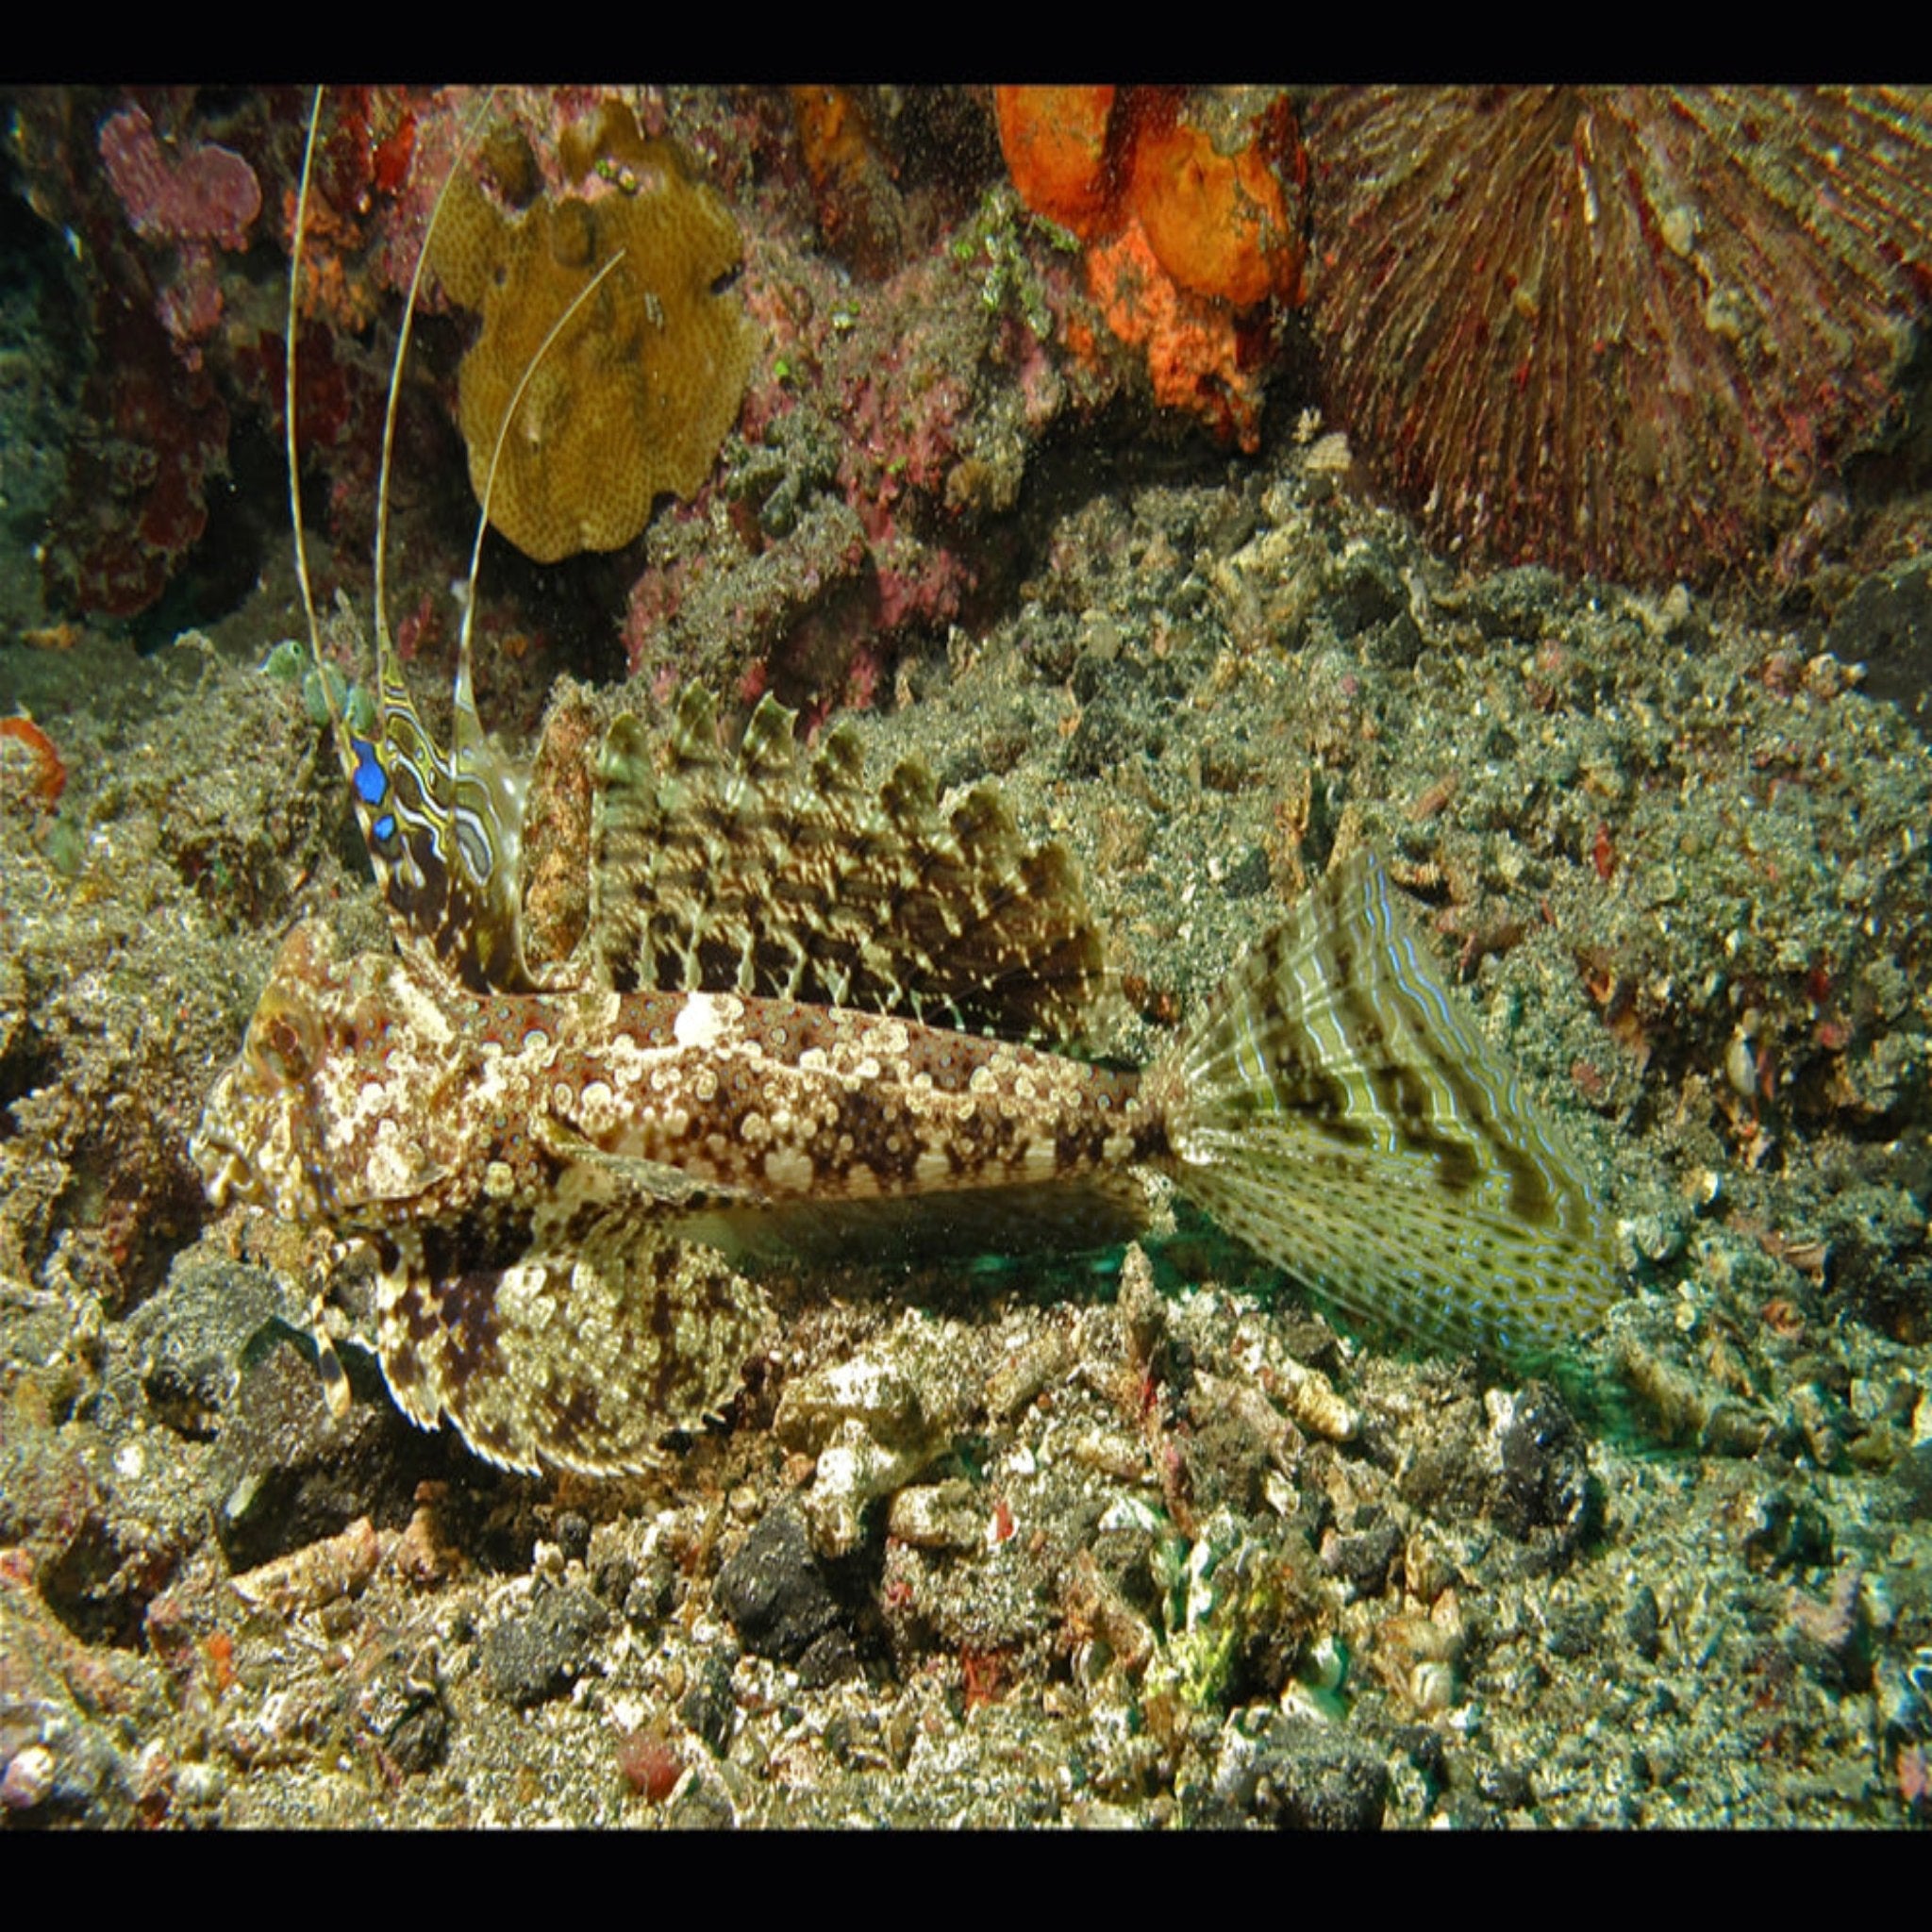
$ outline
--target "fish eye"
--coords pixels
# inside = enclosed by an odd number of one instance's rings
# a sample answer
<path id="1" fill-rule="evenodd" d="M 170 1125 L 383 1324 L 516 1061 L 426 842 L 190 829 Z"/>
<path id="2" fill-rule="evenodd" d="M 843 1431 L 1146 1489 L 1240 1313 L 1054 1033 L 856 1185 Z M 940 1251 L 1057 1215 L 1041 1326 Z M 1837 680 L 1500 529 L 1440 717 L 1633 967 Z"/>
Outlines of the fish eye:
<path id="1" fill-rule="evenodd" d="M 313 1016 L 287 1000 L 275 998 L 272 992 L 265 995 L 248 1035 L 248 1055 L 256 1074 L 271 1084 L 300 1084 L 308 1079 L 319 1058 L 319 1044 Z"/>

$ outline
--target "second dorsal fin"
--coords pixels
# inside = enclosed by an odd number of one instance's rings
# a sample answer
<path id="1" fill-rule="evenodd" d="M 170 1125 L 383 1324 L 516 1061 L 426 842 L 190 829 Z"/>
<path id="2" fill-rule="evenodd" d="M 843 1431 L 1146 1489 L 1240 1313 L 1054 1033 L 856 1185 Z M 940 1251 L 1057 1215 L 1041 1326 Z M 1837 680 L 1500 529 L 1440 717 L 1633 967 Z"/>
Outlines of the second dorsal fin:
<path id="1" fill-rule="evenodd" d="M 867 788 L 856 733 L 841 726 L 808 758 L 793 743 L 793 714 L 767 695 L 757 708 L 735 755 L 720 748 L 710 696 L 694 685 L 680 694 L 666 758 L 654 761 L 642 722 L 620 717 L 604 742 L 593 842 L 591 936 L 598 978 L 620 991 L 712 991 L 856 1008 L 1019 1041 L 1076 1042 L 1104 979 L 1102 944 L 1071 860 L 1059 845 L 1027 846 L 995 790 L 979 786 L 950 812 L 941 812 L 933 777 L 920 761 L 903 760 L 877 789 Z"/>

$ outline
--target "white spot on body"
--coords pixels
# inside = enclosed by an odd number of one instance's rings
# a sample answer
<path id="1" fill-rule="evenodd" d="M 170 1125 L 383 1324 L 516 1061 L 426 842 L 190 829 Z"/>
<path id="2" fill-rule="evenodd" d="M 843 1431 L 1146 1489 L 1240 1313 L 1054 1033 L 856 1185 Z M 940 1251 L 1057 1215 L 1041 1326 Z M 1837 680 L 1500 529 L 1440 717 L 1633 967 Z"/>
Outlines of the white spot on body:
<path id="1" fill-rule="evenodd" d="M 449 1017 L 430 995 L 413 981 L 407 971 L 400 964 L 388 976 L 388 989 L 402 1012 L 404 1024 L 424 1039 L 438 1045 L 446 1045 L 454 1036 L 454 1027 Z"/>
<path id="2" fill-rule="evenodd" d="M 686 1050 L 709 1048 L 717 1045 L 723 1037 L 727 1024 L 739 1011 L 739 1003 L 704 992 L 695 992 L 689 995 L 675 1019 L 673 1032 L 678 1045 Z"/>
<path id="3" fill-rule="evenodd" d="M 369 1199 L 400 1201 L 419 1193 L 428 1182 L 423 1150 L 417 1142 L 406 1140 L 394 1120 L 385 1118 L 379 1124 L 365 1168 L 364 1184 Z"/>
<path id="4" fill-rule="evenodd" d="M 502 1110 L 498 1101 L 506 1087 L 504 1055 L 501 1049 L 486 1047 L 482 1055 L 480 1071 L 472 1084 L 470 1091 L 473 1106 L 478 1113 L 493 1114 Z"/>
<path id="5" fill-rule="evenodd" d="M 551 1291 L 549 1269 L 541 1263 L 523 1263 L 505 1270 L 496 1291 L 504 1312 L 525 1333 L 541 1333 L 558 1316 L 560 1298 Z"/>
<path id="6" fill-rule="evenodd" d="M 614 1086 L 632 1090 L 644 1082 L 648 1071 L 653 1082 L 663 1069 L 664 1062 L 675 1056 L 677 1049 L 674 1047 L 649 1047 L 641 1045 L 633 1035 L 615 1031 L 606 1041 L 599 1056 Z"/>
<path id="7" fill-rule="evenodd" d="M 575 1111 L 583 1129 L 593 1138 L 600 1139 L 616 1127 L 622 1119 L 623 1109 L 609 1083 L 600 1078 L 585 1082 L 577 1096 Z"/>
<path id="8" fill-rule="evenodd" d="M 327 1145 L 335 1152 L 346 1151 L 370 1132 L 378 1130 L 385 1117 L 403 1110 L 395 1096 L 404 1082 L 369 1079 L 334 1079 L 326 1068 L 318 1074 L 318 1084 L 329 1102 L 324 1110 L 328 1122 Z"/>
<path id="9" fill-rule="evenodd" d="M 793 1145 L 774 1147 L 764 1157 L 762 1170 L 766 1182 L 776 1193 L 803 1196 L 811 1191 L 815 1172 L 814 1162 L 803 1150 Z"/>

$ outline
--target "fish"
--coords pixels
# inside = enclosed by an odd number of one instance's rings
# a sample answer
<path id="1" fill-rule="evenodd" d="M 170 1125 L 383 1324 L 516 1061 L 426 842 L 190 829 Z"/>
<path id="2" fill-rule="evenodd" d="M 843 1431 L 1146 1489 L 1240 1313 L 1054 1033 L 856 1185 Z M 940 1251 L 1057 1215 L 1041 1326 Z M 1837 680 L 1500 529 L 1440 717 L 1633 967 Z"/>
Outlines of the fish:
<path id="1" fill-rule="evenodd" d="M 1027 841 L 993 785 L 948 800 L 917 758 L 872 783 L 849 724 L 801 746 L 794 714 L 767 695 L 732 745 L 701 686 L 679 693 L 667 736 L 623 712 L 595 742 L 584 930 L 564 958 L 532 958 L 529 908 L 531 767 L 484 731 L 471 676 L 474 554 L 447 747 L 425 725 L 389 635 L 381 586 L 392 403 L 380 470 L 371 712 L 352 718 L 324 676 L 331 737 L 391 928 L 392 948 L 345 958 L 325 924 L 306 919 L 285 937 L 241 1049 L 208 1098 L 192 1150 L 215 1209 L 242 1202 L 375 1255 L 375 1352 L 397 1407 L 425 1430 L 450 1424 L 477 1457 L 509 1470 L 616 1474 L 655 1465 L 667 1440 L 725 1411 L 772 1324 L 754 1274 L 773 1259 L 1114 1247 L 1149 1227 L 1168 1189 L 1342 1313 L 1421 1344 L 1527 1365 L 1571 1349 L 1621 1295 L 1606 1208 L 1586 1165 L 1445 978 L 1372 849 L 1342 852 L 1144 1070 L 1094 1059 L 1091 1036 L 1110 988 L 1102 936 L 1066 849 Z M 320 670 L 294 461 L 294 309 L 318 103 L 298 201 L 290 297 L 289 441 L 298 572 Z M 346 1399 L 341 1371 L 324 1352 L 331 1400 Z"/>

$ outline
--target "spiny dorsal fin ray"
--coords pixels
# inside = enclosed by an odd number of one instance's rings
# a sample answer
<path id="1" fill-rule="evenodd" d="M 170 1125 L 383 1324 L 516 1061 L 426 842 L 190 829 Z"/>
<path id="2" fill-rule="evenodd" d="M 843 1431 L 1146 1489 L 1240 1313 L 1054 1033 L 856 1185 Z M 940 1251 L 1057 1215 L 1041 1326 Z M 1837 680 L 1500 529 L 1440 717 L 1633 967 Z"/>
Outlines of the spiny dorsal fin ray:
<path id="1" fill-rule="evenodd" d="M 715 705 L 707 688 L 694 683 L 687 685 L 677 698 L 670 739 L 671 769 L 676 771 L 714 767 L 723 761 L 718 741 Z"/>
<path id="2" fill-rule="evenodd" d="M 1149 1080 L 1149 1091 L 1171 1108 L 1178 1186 L 1213 1219 L 1357 1320 L 1436 1345 L 1479 1350 L 1520 1366 L 1557 1359 L 1619 1296 L 1606 1216 L 1575 1155 L 1438 975 L 1372 855 L 1362 852 L 1337 865 L 1248 957 Z"/>
<path id="3" fill-rule="evenodd" d="M 735 756 L 719 749 L 712 700 L 695 685 L 679 695 L 664 769 L 657 769 L 641 721 L 620 717 L 605 740 L 593 843 L 591 937 L 599 978 L 619 990 L 732 991 L 904 1013 L 925 1022 L 1020 1040 L 1074 1041 L 1103 981 L 1102 945 L 1070 860 L 1058 845 L 1028 849 L 997 792 L 981 786 L 947 816 L 924 765 L 903 760 L 875 791 L 865 787 L 856 734 L 836 730 L 807 762 L 792 742 L 793 715 L 769 697 L 760 704 Z"/>

